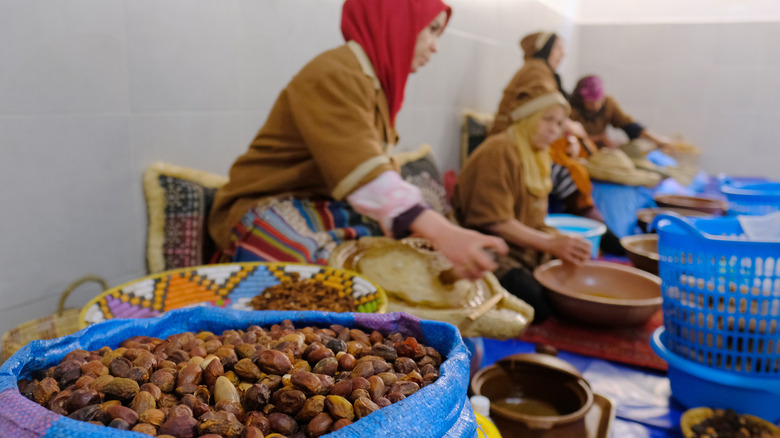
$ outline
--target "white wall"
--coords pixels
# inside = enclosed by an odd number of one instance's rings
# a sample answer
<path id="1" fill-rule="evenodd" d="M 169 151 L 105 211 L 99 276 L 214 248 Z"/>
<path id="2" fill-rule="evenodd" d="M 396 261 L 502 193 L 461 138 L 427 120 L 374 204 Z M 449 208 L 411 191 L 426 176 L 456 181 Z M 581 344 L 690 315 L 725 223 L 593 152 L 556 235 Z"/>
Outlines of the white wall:
<path id="1" fill-rule="evenodd" d="M 265 118 L 277 94 L 295 72 L 317 53 L 342 43 L 339 28 L 341 0 L 47 0 L 0 0 L 0 204 L 4 209 L 0 221 L 0 333 L 31 319 L 53 314 L 61 291 L 74 279 L 90 272 L 102 276 L 113 286 L 143 276 L 146 223 L 140 176 L 147 165 L 156 159 L 226 175 L 231 162 L 244 151 Z M 455 13 L 436 57 L 408 82 L 405 105 L 399 116 L 400 150 L 412 149 L 423 143 L 433 144 L 442 169 L 458 167 L 459 114 L 464 107 L 492 113 L 504 86 L 521 62 L 518 38 L 531 31 L 554 29 L 576 44 L 576 29 L 568 18 L 532 0 L 451 0 Z M 67 304 L 79 307 L 99 291 L 92 284 L 76 291 Z M 562 68 L 571 72 L 577 57 L 570 56 Z"/>
<path id="2" fill-rule="evenodd" d="M 774 0 L 631 0 L 573 0 L 577 2 L 577 12 L 567 15 L 580 24 L 625 24 L 648 23 L 703 23 L 765 22 L 767 21 L 776 22 L 780 20 L 780 2 Z M 572 0 L 540 0 L 550 3 L 570 3 Z"/>

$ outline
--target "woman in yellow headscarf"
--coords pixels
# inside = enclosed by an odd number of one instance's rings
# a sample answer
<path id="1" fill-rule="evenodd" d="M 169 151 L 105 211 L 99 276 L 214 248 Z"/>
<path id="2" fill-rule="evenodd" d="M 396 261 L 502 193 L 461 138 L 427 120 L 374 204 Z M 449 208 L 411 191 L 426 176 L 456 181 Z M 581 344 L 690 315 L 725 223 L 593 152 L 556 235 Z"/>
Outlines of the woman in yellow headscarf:
<path id="1" fill-rule="evenodd" d="M 550 143 L 561 136 L 562 126 L 569 113 L 569 106 L 565 98 L 558 92 L 554 81 L 541 80 L 517 89 L 514 100 L 505 106 L 510 122 L 504 131 L 489 136 L 466 161 L 454 190 L 452 201 L 457 219 L 464 226 L 503 238 L 510 246 L 509 255 L 498 258 L 499 268 L 494 272 L 503 287 L 535 308 L 535 323 L 544 320 L 550 311 L 542 287 L 532 276 L 533 269 L 552 258 L 557 257 L 568 263 L 581 264 L 590 258 L 590 243 L 579 237 L 561 234 L 544 224 L 548 206 L 548 197 L 552 189 L 551 171 L 552 163 L 549 152 Z"/>

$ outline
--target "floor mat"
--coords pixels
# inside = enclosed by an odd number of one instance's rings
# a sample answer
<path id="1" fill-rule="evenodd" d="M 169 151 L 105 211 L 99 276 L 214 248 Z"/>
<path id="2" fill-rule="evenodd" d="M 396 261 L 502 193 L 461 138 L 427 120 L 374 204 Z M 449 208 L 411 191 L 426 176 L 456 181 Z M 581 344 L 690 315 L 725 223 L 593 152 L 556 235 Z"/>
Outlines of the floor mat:
<path id="1" fill-rule="evenodd" d="M 554 346 L 558 349 L 580 354 L 637 366 L 645 367 L 663 371 L 667 371 L 667 363 L 654 353 L 650 345 L 650 339 L 653 332 L 656 328 L 662 325 L 662 313 L 660 309 L 645 325 L 637 327 L 610 329 L 586 326 L 558 318 L 554 316 L 539 324 L 529 326 L 519 338 L 523 341 L 539 344 L 546 344 Z"/>

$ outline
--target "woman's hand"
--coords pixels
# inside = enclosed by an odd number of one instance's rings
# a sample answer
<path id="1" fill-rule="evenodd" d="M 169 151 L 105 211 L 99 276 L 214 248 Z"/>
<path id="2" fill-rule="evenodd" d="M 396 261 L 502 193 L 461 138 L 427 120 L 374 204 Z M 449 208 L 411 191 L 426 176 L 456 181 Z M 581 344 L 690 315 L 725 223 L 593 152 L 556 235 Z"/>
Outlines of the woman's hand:
<path id="1" fill-rule="evenodd" d="M 483 273 L 495 271 L 498 267 L 492 253 L 505 255 L 509 248 L 503 239 L 493 236 L 485 235 L 475 231 L 456 227 L 445 233 L 438 239 L 432 242 L 436 248 L 440 252 L 452 262 L 454 273 L 461 278 L 476 280 L 482 277 Z"/>
<path id="2" fill-rule="evenodd" d="M 508 247 L 505 241 L 498 237 L 486 235 L 478 232 L 460 227 L 450 222 L 446 218 L 431 210 L 427 210 L 416 218 L 412 224 L 411 228 L 414 233 L 429 240 L 439 252 L 452 262 L 454 273 L 460 277 L 471 280 L 478 280 L 485 271 L 491 272 L 499 267 L 490 253 L 486 250 L 502 255 L 508 253 Z"/>
<path id="3" fill-rule="evenodd" d="M 591 259 L 591 243 L 588 241 L 578 236 L 573 236 L 555 233 L 549 235 L 548 252 L 565 262 L 579 266 Z"/>

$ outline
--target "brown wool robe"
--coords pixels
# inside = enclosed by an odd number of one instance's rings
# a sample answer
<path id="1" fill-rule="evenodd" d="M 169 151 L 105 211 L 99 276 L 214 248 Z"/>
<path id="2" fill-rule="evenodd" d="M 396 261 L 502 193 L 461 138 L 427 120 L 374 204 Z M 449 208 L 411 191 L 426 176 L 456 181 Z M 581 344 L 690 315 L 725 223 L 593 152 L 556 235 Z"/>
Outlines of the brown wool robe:
<path id="1" fill-rule="evenodd" d="M 578 108 L 572 106 L 572 112 L 570 118 L 575 121 L 582 123 L 586 131 L 590 135 L 599 135 L 604 133 L 608 125 L 621 129 L 627 125 L 635 123 L 634 119 L 623 111 L 616 101 L 610 96 L 606 96 L 604 106 L 595 116 L 587 116 Z"/>
<path id="2" fill-rule="evenodd" d="M 499 134 L 488 137 L 467 160 L 463 167 L 453 192 L 452 203 L 457 220 L 463 226 L 484 231 L 488 225 L 499 223 L 514 219 L 529 227 L 550 232 L 554 230 L 544 224 L 548 205 L 547 197 L 536 197 L 528 191 L 523 175 L 520 151 L 506 131 Z M 500 267 L 496 274 L 500 279 L 510 268 L 523 267 L 530 270 L 549 260 L 551 256 L 532 248 L 522 248 L 507 242 L 511 245 L 509 255 L 499 260 Z"/>
<path id="3" fill-rule="evenodd" d="M 323 53 L 307 64 L 280 93 L 265 123 L 245 154 L 238 158 L 231 168 L 228 183 L 217 191 L 209 219 L 209 231 L 219 248 L 224 249 L 231 243 L 231 228 L 260 201 L 272 197 L 292 197 L 304 199 L 343 199 L 351 192 L 388 170 L 399 170 L 389 156 L 398 136 L 390 122 L 388 104 L 370 61 L 361 47 L 352 41 L 342 46 Z"/>
<path id="4" fill-rule="evenodd" d="M 489 133 L 491 135 L 501 132 L 507 129 L 511 123 L 510 114 L 514 104 L 517 100 L 517 91 L 526 87 L 530 83 L 537 83 L 546 88 L 553 90 L 558 89 L 554 71 L 550 67 L 545 60 L 532 58 L 525 61 L 524 65 L 519 69 L 505 89 L 497 111 L 494 122 Z"/>

